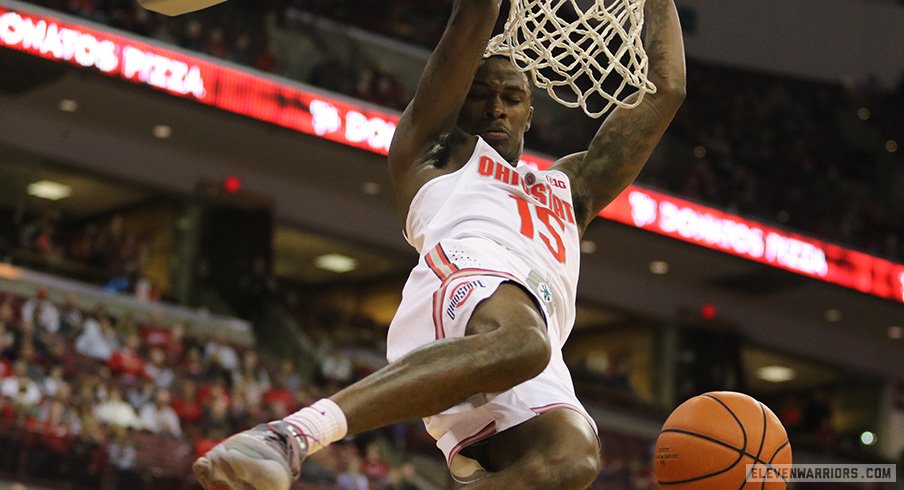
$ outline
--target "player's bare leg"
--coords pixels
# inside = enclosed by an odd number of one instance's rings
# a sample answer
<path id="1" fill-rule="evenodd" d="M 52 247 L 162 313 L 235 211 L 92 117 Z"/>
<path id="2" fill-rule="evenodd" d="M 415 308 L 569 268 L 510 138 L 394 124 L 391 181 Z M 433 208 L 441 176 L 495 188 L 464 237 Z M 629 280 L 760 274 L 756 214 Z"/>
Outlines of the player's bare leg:
<path id="1" fill-rule="evenodd" d="M 599 471 L 599 451 L 598 440 L 594 430 L 582 414 L 566 407 L 552 410 L 496 435 L 487 441 L 488 463 L 491 474 L 465 487 L 469 490 L 510 489 L 538 490 L 553 489 L 574 490 L 586 488 L 591 485 Z"/>
<path id="2" fill-rule="evenodd" d="M 350 433 L 357 433 L 388 425 L 402 420 L 434 415 L 479 393 L 492 393 L 506 390 L 538 375 L 548 365 L 550 353 L 545 323 L 533 299 L 520 287 L 510 283 L 503 283 L 492 296 L 478 306 L 467 326 L 468 335 L 462 338 L 444 340 L 429 344 L 331 397 L 346 414 Z"/>
<path id="3" fill-rule="evenodd" d="M 538 375 L 548 365 L 550 354 L 545 322 L 532 297 L 519 286 L 504 282 L 493 295 L 478 306 L 468 323 L 467 336 L 428 344 L 334 395 L 284 419 L 288 422 L 265 424 L 232 437 L 198 460 L 193 468 L 205 489 L 217 484 L 236 489 L 285 490 L 298 474 L 301 458 L 345 436 L 392 424 L 404 420 L 434 415 L 477 394 L 504 391 Z M 341 417 L 341 429 L 335 429 L 333 421 Z"/>

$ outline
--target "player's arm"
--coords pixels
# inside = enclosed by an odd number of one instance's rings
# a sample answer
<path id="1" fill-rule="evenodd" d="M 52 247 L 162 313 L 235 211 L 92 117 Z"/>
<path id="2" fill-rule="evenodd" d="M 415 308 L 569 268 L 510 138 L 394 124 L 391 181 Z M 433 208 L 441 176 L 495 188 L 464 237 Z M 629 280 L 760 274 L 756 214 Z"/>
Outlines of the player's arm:
<path id="1" fill-rule="evenodd" d="M 400 117 L 389 151 L 389 167 L 394 181 L 398 186 L 418 163 L 420 159 L 437 140 L 441 136 L 452 130 L 478 67 L 499 13 L 501 0 L 456 0 L 444 33 L 436 48 L 428 60 L 413 99 Z"/>
<path id="2" fill-rule="evenodd" d="M 647 28 L 645 47 L 650 65 L 648 76 L 657 88 L 656 94 L 647 94 L 635 109 L 616 108 L 606 119 L 592 141 L 587 151 L 567 156 L 555 163 L 554 167 L 565 172 L 571 178 L 576 216 L 582 231 L 602 209 L 618 196 L 637 176 L 681 105 L 685 96 L 685 64 L 682 34 L 676 8 L 672 0 L 647 0 L 645 7 L 645 21 Z"/>

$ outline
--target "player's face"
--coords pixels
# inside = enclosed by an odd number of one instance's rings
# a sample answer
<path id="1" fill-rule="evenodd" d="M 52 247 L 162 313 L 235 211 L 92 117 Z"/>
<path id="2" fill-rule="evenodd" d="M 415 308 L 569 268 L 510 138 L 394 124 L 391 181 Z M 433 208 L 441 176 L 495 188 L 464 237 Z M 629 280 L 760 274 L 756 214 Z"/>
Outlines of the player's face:
<path id="1" fill-rule="evenodd" d="M 469 92 L 458 117 L 458 126 L 467 133 L 480 136 L 510 162 L 516 161 L 523 150 L 523 135 L 529 129 L 532 115 L 530 84 L 524 75 L 520 72 L 506 59 L 493 57 L 485 60 L 478 69 Z"/>

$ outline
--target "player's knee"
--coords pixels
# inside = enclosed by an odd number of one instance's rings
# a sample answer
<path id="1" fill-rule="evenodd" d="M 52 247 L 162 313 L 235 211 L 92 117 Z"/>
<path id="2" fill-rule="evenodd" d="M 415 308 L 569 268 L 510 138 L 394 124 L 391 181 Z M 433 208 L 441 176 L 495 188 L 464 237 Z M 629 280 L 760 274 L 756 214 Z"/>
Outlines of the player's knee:
<path id="1" fill-rule="evenodd" d="M 599 472 L 599 455 L 597 450 L 572 448 L 567 452 L 560 452 L 548 455 L 533 465 L 525 476 L 528 482 L 535 484 L 537 488 L 552 488 L 568 490 L 573 489 L 584 489 L 590 486 L 596 478 Z"/>
<path id="2" fill-rule="evenodd" d="M 575 456 L 569 465 L 568 470 L 568 474 L 564 479 L 564 485 L 560 488 L 572 488 L 583 489 L 589 487 L 595 480 L 600 470 L 600 460 L 598 451 L 594 451 Z"/>

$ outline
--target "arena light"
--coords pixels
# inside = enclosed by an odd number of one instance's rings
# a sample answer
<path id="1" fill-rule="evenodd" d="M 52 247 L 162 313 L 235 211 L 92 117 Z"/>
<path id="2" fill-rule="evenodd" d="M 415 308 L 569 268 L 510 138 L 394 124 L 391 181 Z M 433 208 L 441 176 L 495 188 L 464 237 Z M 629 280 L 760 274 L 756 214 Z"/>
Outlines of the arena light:
<path id="1" fill-rule="evenodd" d="M 234 176 L 229 176 L 224 180 L 223 185 L 224 189 L 229 193 L 238 193 L 242 186 L 242 182 L 238 177 Z"/>
<path id="2" fill-rule="evenodd" d="M 316 257 L 315 260 L 315 266 L 322 269 L 341 274 L 355 270 L 358 266 L 357 260 L 341 254 L 332 253 Z"/>
<path id="3" fill-rule="evenodd" d="M 824 317 L 827 322 L 833 323 L 837 323 L 843 321 L 843 314 L 840 310 L 836 309 L 829 309 L 824 312 Z"/>
<path id="4" fill-rule="evenodd" d="M 865 446 L 872 446 L 876 444 L 877 440 L 876 434 L 870 431 L 865 431 L 861 433 L 860 439 L 861 443 Z"/>
<path id="5" fill-rule="evenodd" d="M 171 137 L 173 132 L 172 127 L 168 125 L 162 124 L 157 124 L 152 128 L 152 132 L 153 136 L 159 139 L 167 139 Z"/>
<path id="6" fill-rule="evenodd" d="M 769 366 L 765 366 L 758 368 L 756 372 L 759 379 L 769 382 L 776 383 L 781 383 L 793 380 L 796 376 L 796 371 L 786 366 L 773 365 Z"/>
<path id="7" fill-rule="evenodd" d="M 904 327 L 897 325 L 893 325 L 888 328 L 887 334 L 889 338 L 895 340 L 899 340 L 904 339 Z"/>
<path id="8" fill-rule="evenodd" d="M 381 187 L 379 183 L 371 181 L 363 182 L 361 189 L 364 194 L 373 196 L 379 194 L 381 191 Z"/>
<path id="9" fill-rule="evenodd" d="M 397 114 L 316 90 L 302 84 L 238 68 L 206 56 L 163 47 L 159 43 L 27 4 L 8 0 L 0 0 L 0 46 L 56 62 L 69 64 L 158 90 L 230 112 L 386 156 L 398 119 Z M 904 303 L 904 265 L 791 232 L 637 186 L 631 186 L 600 214 L 604 218 L 886 299 Z M 523 154 L 520 162 L 535 168 L 546 168 L 553 162 L 534 154 Z"/>
<path id="10" fill-rule="evenodd" d="M 650 262 L 649 267 L 650 272 L 657 275 L 664 275 L 668 273 L 670 268 L 669 264 L 666 262 L 661 260 L 658 260 Z"/>
<path id="11" fill-rule="evenodd" d="M 67 98 L 60 101 L 58 106 L 60 111 L 72 113 L 78 111 L 78 102 L 72 99 Z"/>
<path id="12" fill-rule="evenodd" d="M 55 201 L 63 199 L 71 195 L 71 187 L 57 182 L 46 180 L 42 180 L 29 184 L 27 187 L 27 194 L 40 198 Z"/>

